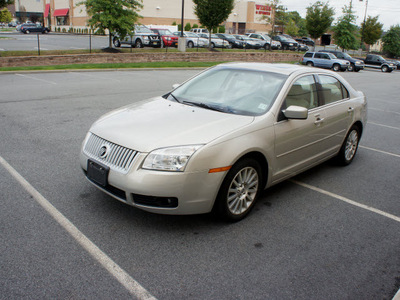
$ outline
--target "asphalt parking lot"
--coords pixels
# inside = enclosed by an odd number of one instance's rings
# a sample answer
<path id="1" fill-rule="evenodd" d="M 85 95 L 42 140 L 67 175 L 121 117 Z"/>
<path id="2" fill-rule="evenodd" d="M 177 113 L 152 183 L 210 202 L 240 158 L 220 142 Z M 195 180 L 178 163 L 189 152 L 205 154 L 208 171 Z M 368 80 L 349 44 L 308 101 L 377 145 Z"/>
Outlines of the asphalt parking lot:
<path id="1" fill-rule="evenodd" d="M 337 167 L 330 161 L 265 191 L 252 213 L 243 221 L 231 225 L 221 222 L 208 215 L 186 216 L 164 216 L 147 213 L 123 204 L 99 191 L 86 181 L 79 165 L 78 158 L 81 144 L 90 125 L 102 114 L 118 107 L 167 92 L 174 83 L 179 83 L 195 74 L 199 70 L 139 70 L 135 71 L 120 71 L 0 74 L 0 206 L 0 259 L 0 299 L 26 298 L 31 299 L 65 298 L 70 299 L 148 299 L 153 297 L 159 299 L 392 299 L 400 287 L 400 101 L 399 92 L 400 72 L 362 71 L 358 73 L 341 73 L 355 88 L 364 91 L 368 99 L 368 123 L 355 159 L 349 167 Z"/>

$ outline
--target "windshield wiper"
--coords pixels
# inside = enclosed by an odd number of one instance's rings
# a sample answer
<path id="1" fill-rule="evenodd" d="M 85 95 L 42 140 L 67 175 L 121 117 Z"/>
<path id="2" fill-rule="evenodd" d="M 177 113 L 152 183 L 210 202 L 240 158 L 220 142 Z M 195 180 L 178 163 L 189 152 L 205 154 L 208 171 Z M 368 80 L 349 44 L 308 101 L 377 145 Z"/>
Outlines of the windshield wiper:
<path id="1" fill-rule="evenodd" d="M 226 112 L 226 110 L 224 108 L 216 106 L 212 106 L 204 103 L 199 102 L 183 101 L 182 103 L 186 104 L 203 108 L 216 111 L 222 112 Z"/>
<path id="2" fill-rule="evenodd" d="M 178 99 L 178 98 L 171 93 L 168 95 L 172 96 L 175 101 L 179 103 L 183 103 L 179 100 Z"/>

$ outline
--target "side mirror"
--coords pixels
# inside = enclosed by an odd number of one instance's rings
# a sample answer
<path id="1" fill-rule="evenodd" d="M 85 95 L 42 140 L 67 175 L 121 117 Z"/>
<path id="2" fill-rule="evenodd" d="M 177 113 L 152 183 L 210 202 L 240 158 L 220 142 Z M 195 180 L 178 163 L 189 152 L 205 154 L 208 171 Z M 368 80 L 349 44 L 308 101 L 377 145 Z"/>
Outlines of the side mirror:
<path id="1" fill-rule="evenodd" d="M 172 85 L 173 90 L 174 89 L 178 88 L 180 85 L 181 84 L 176 84 L 178 83 Z"/>
<path id="2" fill-rule="evenodd" d="M 286 110 L 282 111 L 286 118 L 291 119 L 307 119 L 308 117 L 308 109 L 304 107 L 297 106 L 291 105 Z"/>

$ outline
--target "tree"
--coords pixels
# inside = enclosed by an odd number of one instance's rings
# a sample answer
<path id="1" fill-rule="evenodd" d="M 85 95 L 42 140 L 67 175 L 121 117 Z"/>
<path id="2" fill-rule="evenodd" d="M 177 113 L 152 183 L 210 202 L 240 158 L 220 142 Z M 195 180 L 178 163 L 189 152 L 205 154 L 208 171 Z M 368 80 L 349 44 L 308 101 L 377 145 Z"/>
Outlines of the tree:
<path id="1" fill-rule="evenodd" d="M 3 8 L 0 12 L 0 22 L 7 23 L 11 22 L 12 18 L 12 14 L 10 12 L 7 8 Z"/>
<path id="2" fill-rule="evenodd" d="M 345 5 L 343 9 L 344 15 L 340 17 L 337 23 L 333 28 L 334 35 L 333 36 L 335 40 L 337 45 L 343 49 L 356 49 L 358 45 L 356 35 L 358 28 L 355 24 L 356 17 L 352 10 L 352 6 L 348 7 Z"/>
<path id="3" fill-rule="evenodd" d="M 363 41 L 368 45 L 372 45 L 376 43 L 382 35 L 383 31 L 382 29 L 383 25 L 382 23 L 378 22 L 378 18 L 379 16 L 374 17 L 368 16 L 367 20 L 366 21 L 362 23 L 362 27 L 361 35 L 362 41 Z"/>
<path id="4" fill-rule="evenodd" d="M 391 26 L 390 30 L 382 37 L 383 45 L 383 51 L 389 55 L 391 57 L 396 57 L 400 56 L 400 25 L 395 25 L 397 26 Z"/>
<path id="5" fill-rule="evenodd" d="M 8 6 L 9 5 L 14 4 L 15 1 L 13 0 L 0 0 L 0 9 Z"/>
<path id="6" fill-rule="evenodd" d="M 271 7 L 272 13 L 271 15 L 264 15 L 260 18 L 267 22 L 267 24 L 271 24 L 271 35 L 275 35 L 277 31 L 276 28 L 280 26 L 283 32 L 283 27 L 288 23 L 290 19 L 287 14 L 286 12 L 286 8 L 282 4 L 281 6 L 280 0 L 271 0 L 269 4 L 267 4 Z"/>
<path id="7" fill-rule="evenodd" d="M 293 20 L 297 28 L 297 32 L 296 35 L 301 36 L 307 36 L 308 34 L 308 32 L 306 28 L 306 20 L 300 16 L 300 14 L 296 11 L 291 11 L 286 13 L 289 19 L 290 20 Z M 288 32 L 288 28 L 286 28 L 286 32 L 291 35 L 293 35 Z M 289 25 L 290 27 L 290 22 L 289 20 L 288 27 Z"/>
<path id="8" fill-rule="evenodd" d="M 322 34 L 326 32 L 331 25 L 334 19 L 335 12 L 333 8 L 329 7 L 328 3 L 322 3 L 321 1 L 317 1 L 317 2 L 308 7 L 307 8 L 306 23 L 306 27 L 308 32 L 313 39 L 319 38 Z"/>
<path id="9" fill-rule="evenodd" d="M 109 47 L 112 48 L 112 36 L 115 31 L 123 38 L 134 30 L 134 25 L 141 16 L 136 12 L 143 7 L 142 0 L 85 0 L 77 4 L 80 5 L 85 5 L 88 16 L 89 16 L 88 25 L 102 32 L 109 31 Z"/>
<path id="10" fill-rule="evenodd" d="M 294 20 L 290 20 L 286 26 L 285 31 L 285 32 L 291 36 L 298 36 L 299 29 L 298 28 L 296 25 Z"/>
<path id="11" fill-rule="evenodd" d="M 194 11 L 199 20 L 201 24 L 207 28 L 209 32 L 209 46 L 211 49 L 211 33 L 213 29 L 217 27 L 226 20 L 231 13 L 234 7 L 234 0 L 193 0 L 194 6 Z"/>

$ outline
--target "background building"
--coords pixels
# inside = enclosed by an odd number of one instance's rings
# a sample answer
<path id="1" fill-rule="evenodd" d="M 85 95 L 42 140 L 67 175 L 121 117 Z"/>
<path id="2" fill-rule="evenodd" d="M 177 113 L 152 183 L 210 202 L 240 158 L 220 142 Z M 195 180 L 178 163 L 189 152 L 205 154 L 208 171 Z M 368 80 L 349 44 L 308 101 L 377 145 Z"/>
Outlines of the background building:
<path id="1" fill-rule="evenodd" d="M 43 0 L 15 0 L 15 3 L 7 7 L 11 13 L 14 19 L 22 23 L 26 21 L 38 22 L 42 22 L 43 18 Z"/>
<path id="2" fill-rule="evenodd" d="M 22 22 L 29 20 L 34 22 L 38 21 L 49 27 L 54 31 L 55 28 L 68 30 L 71 28 L 87 28 L 86 24 L 88 17 L 84 5 L 77 5 L 83 0 L 15 0 L 15 14 L 17 19 Z M 224 24 L 227 32 L 231 33 L 262 32 L 270 31 L 271 27 L 265 19 L 273 14 L 271 7 L 266 5 L 266 1 L 242 0 L 236 0 L 234 9 Z M 181 22 L 182 0 L 143 0 L 143 9 L 139 12 L 142 17 L 139 22 L 145 25 L 172 25 L 173 23 L 180 24 Z M 190 0 L 184 0 L 184 26 L 189 23 L 193 26 L 194 24 L 201 25 L 194 13 L 194 3 Z M 21 16 L 27 16 L 22 21 Z"/>

